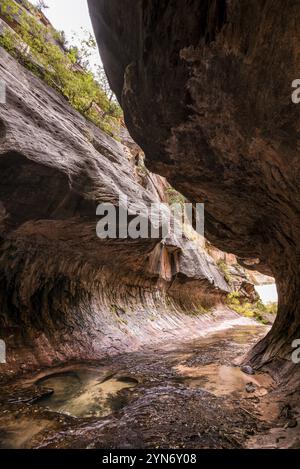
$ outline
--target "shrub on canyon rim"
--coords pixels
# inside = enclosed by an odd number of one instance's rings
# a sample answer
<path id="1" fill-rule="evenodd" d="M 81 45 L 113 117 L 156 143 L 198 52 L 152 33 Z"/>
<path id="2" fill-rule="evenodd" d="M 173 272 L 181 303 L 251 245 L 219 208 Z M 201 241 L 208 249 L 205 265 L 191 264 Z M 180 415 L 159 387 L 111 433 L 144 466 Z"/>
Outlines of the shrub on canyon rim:
<path id="1" fill-rule="evenodd" d="M 82 50 L 74 47 L 67 48 L 61 32 L 55 31 L 51 25 L 46 26 L 39 21 L 39 11 L 28 2 L 24 2 L 24 7 L 19 5 L 13 0 L 2 0 L 0 7 L 0 15 L 11 28 L 4 29 L 0 35 L 0 45 L 4 48 L 21 63 L 62 94 L 74 108 L 99 127 L 113 136 L 118 132 L 122 112 L 119 106 L 105 93 L 100 84 L 88 68 L 88 61 L 83 59 L 88 56 L 88 49 L 96 48 L 96 44 L 91 36 L 82 41 Z"/>
<path id="2" fill-rule="evenodd" d="M 230 308 L 239 314 L 247 317 L 252 318 L 264 324 L 268 324 L 272 323 L 269 316 L 275 316 L 277 312 L 277 303 L 271 303 L 266 305 L 260 300 L 251 303 L 242 298 L 239 292 L 233 291 L 228 295 L 227 299 L 227 303 Z"/>

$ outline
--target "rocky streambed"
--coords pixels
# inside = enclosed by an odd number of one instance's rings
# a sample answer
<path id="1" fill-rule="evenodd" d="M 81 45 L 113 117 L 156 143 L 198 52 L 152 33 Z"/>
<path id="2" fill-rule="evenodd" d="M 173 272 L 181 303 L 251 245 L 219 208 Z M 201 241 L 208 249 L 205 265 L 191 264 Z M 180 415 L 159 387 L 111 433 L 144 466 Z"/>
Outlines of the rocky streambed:
<path id="1" fill-rule="evenodd" d="M 267 327 L 255 324 L 241 325 L 237 323 L 234 327 L 216 332 L 200 338 L 146 346 L 138 351 L 126 353 L 97 362 L 73 363 L 58 367 L 40 370 L 33 374 L 26 373 L 1 386 L 0 438 L 0 448 L 197 448 L 294 447 L 300 447 L 299 417 L 296 398 L 291 395 L 283 397 L 282 388 L 279 394 L 276 382 L 266 373 L 255 372 L 249 367 L 240 367 L 236 357 L 241 358 L 257 340 L 266 334 Z"/>

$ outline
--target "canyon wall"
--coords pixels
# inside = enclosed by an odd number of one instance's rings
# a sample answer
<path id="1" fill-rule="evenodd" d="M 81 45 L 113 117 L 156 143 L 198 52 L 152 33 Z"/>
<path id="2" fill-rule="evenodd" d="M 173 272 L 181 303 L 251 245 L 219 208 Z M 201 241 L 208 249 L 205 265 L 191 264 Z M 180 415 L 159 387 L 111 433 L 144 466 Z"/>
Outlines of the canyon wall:
<path id="1" fill-rule="evenodd" d="M 135 166 L 137 147 L 123 128 L 120 143 L 103 132 L 70 107 L 65 99 L 20 65 L 0 47 L 0 79 L 6 83 L 6 104 L 0 104 L 0 281 L 0 338 L 6 341 L 8 363 L 0 369 L 5 372 L 27 369 L 73 359 L 98 359 L 106 355 L 134 349 L 144 344 L 170 339 L 197 336 L 207 327 L 216 326 L 225 318 L 234 320 L 237 316 L 227 308 L 215 309 L 218 304 L 225 301 L 229 288 L 222 274 L 211 257 L 202 249 L 189 249 L 189 238 L 178 239 L 175 233 L 156 239 L 99 239 L 96 234 L 97 221 L 96 207 L 102 202 L 118 205 L 120 196 L 128 198 L 131 212 L 140 211 L 147 218 L 146 206 L 163 199 L 165 180 L 154 174 L 146 175 L 142 185 Z"/>
<path id="2" fill-rule="evenodd" d="M 293 340 L 300 338 L 299 288 L 298 284 L 299 274 L 300 207 L 299 186 L 299 108 L 291 101 L 292 81 L 299 76 L 300 3 L 295 1 L 274 0 L 228 1 L 204 0 L 144 1 L 89 0 L 90 11 L 102 58 L 111 84 L 124 110 L 126 123 L 131 135 L 145 151 L 147 168 L 167 178 L 170 183 L 190 200 L 205 202 L 206 237 L 221 250 L 236 254 L 246 266 L 252 265 L 261 272 L 275 277 L 279 295 L 279 312 L 273 328 L 268 336 L 254 349 L 251 359 L 256 366 L 276 360 L 290 360 Z"/>

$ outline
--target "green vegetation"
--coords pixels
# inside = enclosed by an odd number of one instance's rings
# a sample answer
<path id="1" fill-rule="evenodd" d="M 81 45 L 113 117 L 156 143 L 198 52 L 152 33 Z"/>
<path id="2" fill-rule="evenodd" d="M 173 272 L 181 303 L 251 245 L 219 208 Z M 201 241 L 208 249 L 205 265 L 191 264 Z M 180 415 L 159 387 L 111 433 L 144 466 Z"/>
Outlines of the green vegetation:
<path id="1" fill-rule="evenodd" d="M 167 196 L 169 204 L 171 205 L 175 204 L 184 205 L 186 201 L 185 197 L 173 188 L 173 187 L 170 186 L 165 189 L 165 192 Z"/>
<path id="2" fill-rule="evenodd" d="M 137 160 L 136 163 L 135 168 L 136 166 L 137 175 L 139 176 L 141 184 L 142 185 L 144 186 L 147 179 L 147 177 L 149 174 L 149 172 L 145 165 L 144 158 L 144 156 L 140 155 Z"/>
<path id="3" fill-rule="evenodd" d="M 239 292 L 231 292 L 227 298 L 227 303 L 230 308 L 239 314 L 246 317 L 253 318 L 260 322 L 264 324 L 269 324 L 270 322 L 266 315 L 275 315 L 277 312 L 277 303 L 272 303 L 265 305 L 259 300 L 252 303 L 243 300 L 240 296 Z"/>
<path id="4" fill-rule="evenodd" d="M 275 302 L 270 302 L 265 305 L 264 306 L 269 314 L 276 315 L 278 310 L 278 304 Z"/>
<path id="5" fill-rule="evenodd" d="M 64 33 L 55 31 L 51 26 L 44 26 L 38 19 L 40 14 L 37 8 L 28 2 L 24 3 L 25 9 L 11 0 L 1 0 L 0 15 L 8 24 L 12 25 L 14 31 L 6 29 L 0 37 L 0 45 L 22 64 L 42 79 L 49 85 L 61 93 L 75 109 L 103 130 L 112 135 L 117 135 L 122 115 L 121 109 L 113 99 L 113 95 L 108 96 L 101 85 L 104 79 L 103 74 L 97 78 L 88 68 L 88 59 L 96 45 L 95 40 L 91 35 L 82 41 L 80 48 L 76 47 L 67 48 Z M 26 51 L 25 43 L 28 47 Z"/>
<path id="6" fill-rule="evenodd" d="M 208 314 L 210 312 L 210 308 L 208 306 L 200 305 L 195 309 L 188 313 L 191 314 L 189 315 L 196 317 L 204 314 Z"/>
<path id="7" fill-rule="evenodd" d="M 218 267 L 221 271 L 223 273 L 224 277 L 228 284 L 231 284 L 231 277 L 228 266 L 224 260 L 223 259 L 219 259 L 217 262 L 217 265 Z"/>

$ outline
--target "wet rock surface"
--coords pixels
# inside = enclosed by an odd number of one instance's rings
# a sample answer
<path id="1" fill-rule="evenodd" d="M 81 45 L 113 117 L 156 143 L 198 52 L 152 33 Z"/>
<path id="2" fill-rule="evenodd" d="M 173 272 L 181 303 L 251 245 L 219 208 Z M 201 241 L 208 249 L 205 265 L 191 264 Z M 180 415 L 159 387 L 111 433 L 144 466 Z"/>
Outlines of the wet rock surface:
<path id="1" fill-rule="evenodd" d="M 137 176 L 133 161 L 137 146 L 123 128 L 119 143 L 86 120 L 69 106 L 65 99 L 24 68 L 0 47 L 0 77 L 7 85 L 7 103 L 0 106 L 1 139 L 0 144 L 0 338 L 7 342 L 7 366 L 1 366 L 0 374 L 23 371 L 75 359 L 94 359 L 136 349 L 149 342 L 170 339 L 185 327 L 196 331 L 211 322 L 217 323 L 218 303 L 223 302 L 229 290 L 228 284 L 212 259 L 203 248 L 189 249 L 189 240 L 185 237 L 178 239 L 172 232 L 167 238 L 143 239 L 99 239 L 96 234 L 97 221 L 96 208 L 99 203 L 110 203 L 117 208 L 120 197 L 127 197 L 130 213 L 139 208 L 147 223 L 151 220 L 147 208 L 163 199 L 164 182 L 159 176 L 149 174 L 143 186 Z M 228 319 L 237 317 L 233 312 L 227 311 Z"/>
<path id="2" fill-rule="evenodd" d="M 275 382 L 266 374 L 258 373 L 252 378 L 256 385 L 255 392 L 248 394 L 245 387 L 250 378 L 240 370 L 236 358 L 245 354 L 251 345 L 266 333 L 265 326 L 241 326 L 236 328 L 220 331 L 207 337 L 181 342 L 176 341 L 145 348 L 137 353 L 128 353 L 97 363 L 70 364 L 66 367 L 46 369 L 11 382 L 8 387 L 3 386 L 1 391 L 0 436 L 1 447 L 56 448 L 231 448 L 254 447 L 260 441 L 262 446 L 285 447 L 299 443 L 299 413 L 299 402 L 280 393 Z M 33 404 L 11 403 L 6 392 L 21 396 L 40 386 L 66 376 L 64 394 L 59 394 L 59 399 L 70 406 L 74 390 L 68 379 L 81 379 L 82 394 L 77 395 L 76 406 L 86 406 L 86 381 L 82 377 L 88 375 L 97 381 L 91 387 L 94 393 L 98 385 L 114 380 L 127 385 L 110 397 L 110 411 L 101 417 L 90 416 L 72 417 L 65 408 L 51 409 L 50 398 Z"/>
<path id="3" fill-rule="evenodd" d="M 299 74 L 299 45 L 300 3 L 281 0 L 226 1 L 202 0 L 149 1 L 139 2 L 112 0 L 89 0 L 90 10 L 103 62 L 111 84 L 122 105 L 130 133 L 145 152 L 147 167 L 168 179 L 170 183 L 190 200 L 205 203 L 207 238 L 222 250 L 236 254 L 243 265 L 275 277 L 279 294 L 278 317 L 270 333 L 254 350 L 249 357 L 254 366 L 274 364 L 273 373 L 284 372 L 286 366 L 294 367 L 290 359 L 292 340 L 300 338 L 299 277 L 300 204 L 299 191 L 299 109 L 291 100 L 292 82 Z"/>

